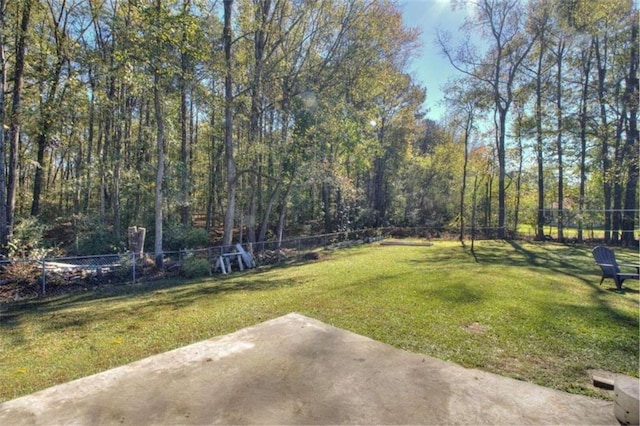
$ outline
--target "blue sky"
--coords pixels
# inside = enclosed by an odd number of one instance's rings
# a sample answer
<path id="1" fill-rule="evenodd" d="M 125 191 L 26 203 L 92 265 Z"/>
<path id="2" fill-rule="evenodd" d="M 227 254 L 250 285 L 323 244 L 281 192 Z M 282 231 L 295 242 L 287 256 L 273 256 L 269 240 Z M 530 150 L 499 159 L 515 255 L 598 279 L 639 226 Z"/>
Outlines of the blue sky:
<path id="1" fill-rule="evenodd" d="M 425 105 L 430 111 L 426 116 L 437 121 L 444 116 L 444 109 L 440 104 L 443 98 L 442 87 L 450 76 L 455 76 L 456 72 L 447 59 L 440 54 L 435 42 L 435 33 L 437 28 L 449 31 L 454 38 L 459 28 L 463 24 L 466 12 L 461 10 L 452 11 L 451 0 L 400 0 L 399 4 L 402 12 L 405 26 L 419 28 L 421 32 L 421 39 L 422 47 L 419 53 L 419 57 L 411 63 L 410 72 L 421 86 L 427 86 L 427 99 Z"/>

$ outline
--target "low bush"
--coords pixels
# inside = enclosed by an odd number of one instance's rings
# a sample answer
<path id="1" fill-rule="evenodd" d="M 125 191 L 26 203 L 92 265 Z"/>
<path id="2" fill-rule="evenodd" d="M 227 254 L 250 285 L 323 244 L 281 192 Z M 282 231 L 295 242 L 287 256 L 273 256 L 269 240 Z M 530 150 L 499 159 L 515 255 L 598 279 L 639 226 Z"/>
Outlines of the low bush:
<path id="1" fill-rule="evenodd" d="M 188 278 L 193 278 L 209 276 L 211 273 L 211 265 L 208 259 L 202 258 L 198 258 L 194 256 L 189 256 L 183 261 L 182 268 L 182 275 Z"/>
<path id="2" fill-rule="evenodd" d="M 169 225 L 163 239 L 164 248 L 169 251 L 177 251 L 189 248 L 193 249 L 207 247 L 209 240 L 209 236 L 206 230 L 202 228 L 193 227 L 181 225 Z"/>
<path id="3" fill-rule="evenodd" d="M 48 227 L 42 223 L 35 217 L 29 217 L 19 220 L 13 230 L 13 237 L 11 241 L 8 245 L 8 254 L 10 258 L 34 258 L 44 256 L 48 251 L 44 242 L 43 236 Z"/>
<path id="4" fill-rule="evenodd" d="M 116 238 L 112 228 L 108 227 L 103 224 L 88 218 L 80 218 L 77 223 L 76 235 L 77 241 L 77 254 L 86 255 L 94 255 L 110 253 L 121 253 L 126 247 L 122 238 Z"/>

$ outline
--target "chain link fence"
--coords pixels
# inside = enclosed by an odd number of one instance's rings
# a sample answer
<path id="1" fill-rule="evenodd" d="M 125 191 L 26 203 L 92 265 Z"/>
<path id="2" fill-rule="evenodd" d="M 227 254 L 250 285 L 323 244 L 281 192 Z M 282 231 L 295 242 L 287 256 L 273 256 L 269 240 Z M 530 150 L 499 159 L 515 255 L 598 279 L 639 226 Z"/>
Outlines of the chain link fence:
<path id="1" fill-rule="evenodd" d="M 188 278 L 241 269 L 244 267 L 276 263 L 318 248 L 338 248 L 375 241 L 382 239 L 383 231 L 379 229 L 332 233 L 284 240 L 226 246 L 216 246 L 206 248 L 163 252 L 162 268 L 156 266 L 153 253 L 130 253 L 64 257 L 48 257 L 40 259 L 0 259 L 0 301 L 13 300 L 62 293 L 88 291 L 100 286 L 142 282 L 182 276 Z M 242 250 L 251 255 L 252 265 L 240 259 Z M 224 268 L 219 264 L 224 261 Z"/>
<path id="2" fill-rule="evenodd" d="M 285 240 L 238 244 L 231 246 L 216 246 L 205 248 L 163 252 L 162 268 L 156 266 L 153 253 L 129 253 L 66 257 L 49 257 L 38 259 L 0 259 L 0 302 L 4 301 L 76 292 L 89 291 L 104 285 L 114 285 L 180 277 L 191 278 L 235 271 L 244 267 L 278 263 L 320 248 L 341 248 L 380 240 L 387 237 L 399 238 L 412 237 L 427 238 L 457 238 L 458 229 L 434 226 L 420 228 L 412 227 L 391 227 L 332 233 L 294 238 Z M 476 237 L 488 238 L 487 229 L 475 229 Z M 241 250 L 250 254 L 252 265 L 242 258 Z"/>

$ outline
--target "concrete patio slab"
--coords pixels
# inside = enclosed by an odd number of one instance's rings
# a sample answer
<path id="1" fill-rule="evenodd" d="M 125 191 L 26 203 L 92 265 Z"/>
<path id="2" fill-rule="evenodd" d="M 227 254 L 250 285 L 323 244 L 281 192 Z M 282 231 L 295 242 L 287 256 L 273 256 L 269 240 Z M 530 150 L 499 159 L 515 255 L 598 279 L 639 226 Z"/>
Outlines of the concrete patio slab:
<path id="1" fill-rule="evenodd" d="M 617 425 L 612 402 L 569 394 L 404 351 L 298 314 L 291 314 L 230 334 L 197 343 L 0 404 L 0 425 L 83 425 L 128 424 L 132 425 L 215 424 L 469 424 Z"/>

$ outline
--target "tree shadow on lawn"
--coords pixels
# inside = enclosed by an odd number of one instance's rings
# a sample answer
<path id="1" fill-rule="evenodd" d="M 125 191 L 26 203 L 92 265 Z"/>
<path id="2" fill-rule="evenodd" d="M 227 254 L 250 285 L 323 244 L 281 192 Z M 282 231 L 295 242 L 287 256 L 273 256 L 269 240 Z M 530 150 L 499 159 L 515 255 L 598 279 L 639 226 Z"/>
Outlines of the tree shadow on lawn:
<path id="1" fill-rule="evenodd" d="M 515 240 L 504 241 L 514 249 L 515 256 L 500 250 L 488 250 L 485 248 L 475 249 L 475 255 L 480 263 L 502 264 L 508 266 L 519 266 L 542 267 L 559 272 L 574 269 L 577 267 L 582 271 L 587 271 L 586 264 L 579 263 L 592 256 L 589 249 L 585 247 L 563 246 L 554 245 L 553 247 L 544 245 L 549 243 L 544 243 L 536 244 L 537 251 L 529 250 Z"/>
<path id="2" fill-rule="evenodd" d="M 536 250 L 530 250 L 524 247 L 516 241 L 506 241 L 508 246 L 501 241 L 495 245 L 476 246 L 473 253 L 468 245 L 463 244 L 462 249 L 467 255 L 473 257 L 474 263 L 507 267 L 516 267 L 534 269 L 542 268 L 557 274 L 568 275 L 586 282 L 585 276 L 599 272 L 585 261 L 591 256 L 587 248 L 563 246 L 554 246 L 553 250 L 540 246 L 536 246 Z M 452 249 L 433 250 L 422 260 L 413 262 L 418 263 L 429 263 L 435 265 L 443 265 L 455 271 L 457 267 L 464 268 L 469 267 L 469 258 L 459 255 L 460 245 Z"/>
<path id="3" fill-rule="evenodd" d="M 547 301 L 541 300 L 529 306 L 535 311 L 511 318 L 507 327 L 501 330 L 521 352 L 513 368 L 509 363 L 497 363 L 497 368 L 502 369 L 501 374 L 537 383 L 544 386 L 550 386 L 549 380 L 555 383 L 567 383 L 557 388 L 571 393 L 577 383 L 582 387 L 598 394 L 598 390 L 593 388 L 588 370 L 596 368 L 618 373 L 638 376 L 638 317 L 606 309 L 596 309 L 582 304 Z M 521 376 L 522 369 L 518 367 L 533 362 L 535 366 L 523 368 L 530 373 Z M 550 374 L 540 374 L 539 367 Z M 612 395 L 600 394 L 609 399 Z"/>
<path id="4" fill-rule="evenodd" d="M 544 268 L 559 276 L 569 276 L 589 286 L 592 290 L 590 296 L 594 304 L 607 310 L 612 315 L 612 320 L 635 321 L 636 327 L 638 323 L 637 319 L 622 313 L 613 304 L 614 300 L 609 296 L 612 292 L 623 296 L 627 294 L 633 296 L 640 293 L 637 288 L 631 288 L 627 285 L 621 290 L 611 286 L 611 279 L 599 285 L 600 275 L 600 270 L 592 259 L 591 248 L 584 246 L 542 246 L 549 243 L 541 243 L 537 246 L 542 252 L 528 250 L 516 241 L 508 241 L 518 254 L 518 258 L 503 255 L 498 251 L 479 250 L 478 257 L 483 262 L 508 266 L 522 266 L 540 268 Z"/>
<path id="5" fill-rule="evenodd" d="M 486 293 L 480 289 L 476 285 L 468 284 L 463 282 L 459 282 L 454 286 L 445 286 L 431 287 L 425 290 L 430 297 L 435 297 L 447 304 L 472 304 L 481 302 L 487 298 Z"/>
<path id="6" fill-rule="evenodd" d="M 599 274 L 599 270 L 594 262 L 590 263 L 591 256 L 590 247 L 557 245 L 544 247 L 547 243 L 536 244 L 536 250 L 529 250 L 515 240 L 506 241 L 514 250 L 513 254 L 507 253 L 503 250 L 491 250 L 485 247 L 476 248 L 473 254 L 479 264 L 488 264 L 512 267 L 543 268 L 554 274 L 570 276 L 587 284 L 591 284 Z M 470 253 L 470 249 L 465 251 Z"/>
<path id="7" fill-rule="evenodd" d="M 603 284 L 612 284 L 614 282 L 610 279 L 606 280 L 602 284 L 594 285 L 601 276 L 601 271 L 593 259 L 591 252 L 591 247 L 585 247 L 563 246 L 555 250 L 546 250 L 543 256 L 526 249 L 521 245 L 514 241 L 509 241 L 509 244 L 519 253 L 523 254 L 533 265 L 546 268 L 561 275 L 567 275 L 582 281 L 596 289 L 610 291 L 623 294 L 625 293 L 636 294 L 640 293 L 637 289 L 633 289 L 623 285 L 623 289 L 619 290 L 614 287 L 602 287 Z M 598 277 L 593 280 L 585 278 L 588 276 L 593 276 Z"/>
<path id="8" fill-rule="evenodd" d="M 606 357 L 623 355 L 624 359 L 630 362 L 626 367 L 632 374 L 635 370 L 637 376 L 638 340 L 637 330 L 640 325 L 639 319 L 637 315 L 626 314 L 618 310 L 606 309 L 593 309 L 585 305 L 570 303 L 550 303 L 540 302 L 537 307 L 541 315 L 534 316 L 541 320 L 534 328 L 545 331 L 541 332 L 550 336 L 561 336 L 561 341 L 566 340 L 573 342 L 583 342 L 577 346 L 587 348 L 592 347 Z M 585 330 L 585 319 L 588 323 L 587 327 L 593 327 L 594 332 Z M 604 333 L 597 332 L 598 329 L 606 331 Z M 617 366 L 609 366 L 611 370 Z M 606 333 L 610 328 L 612 333 Z M 550 318 L 556 319 L 549 322 Z"/>
<path id="9" fill-rule="evenodd" d="M 26 342 L 25 336 L 16 333 L 25 315 L 43 315 L 44 330 L 57 330 L 75 327 L 84 327 L 89 324 L 111 319 L 115 316 L 130 313 L 132 317 L 150 312 L 161 307 L 179 309 L 189 306 L 200 299 L 230 293 L 246 291 L 259 291 L 294 286 L 301 281 L 290 279 L 257 279 L 253 273 L 245 278 L 239 275 L 216 278 L 182 281 L 170 280 L 120 285 L 106 286 L 90 293 L 65 295 L 53 298 L 37 299 L 0 306 L 0 330 L 4 330 L 6 336 L 16 345 Z M 86 309 L 87 305 L 98 302 L 109 304 L 117 303 L 135 299 L 140 296 L 140 301 L 120 306 L 91 309 Z M 74 311 L 74 307 L 84 308 Z"/>

